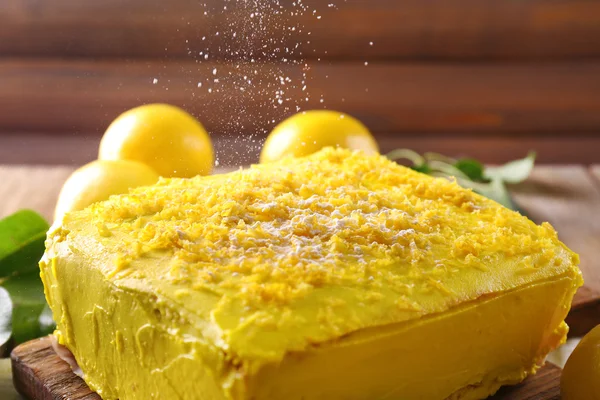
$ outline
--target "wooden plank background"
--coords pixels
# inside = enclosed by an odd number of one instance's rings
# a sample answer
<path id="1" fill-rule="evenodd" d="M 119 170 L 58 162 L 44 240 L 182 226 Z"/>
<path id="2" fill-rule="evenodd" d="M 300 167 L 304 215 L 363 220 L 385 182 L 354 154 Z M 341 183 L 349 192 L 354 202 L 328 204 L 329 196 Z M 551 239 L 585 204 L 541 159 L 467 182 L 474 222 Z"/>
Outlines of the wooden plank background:
<path id="1" fill-rule="evenodd" d="M 331 0 L 304 0 L 305 12 L 297 13 L 297 1 L 280 0 L 278 10 L 272 1 L 194 0 L 110 0 L 88 3 L 77 0 L 4 0 L 0 2 L 0 162 L 76 164 L 89 159 L 100 135 L 118 114 L 131 107 L 148 102 L 167 102 L 184 107 L 207 126 L 218 148 L 226 149 L 221 159 L 235 163 L 239 153 L 246 156 L 242 162 L 253 162 L 261 141 L 275 123 L 298 110 L 326 108 L 349 112 L 363 121 L 374 132 L 385 151 L 401 147 L 480 157 L 487 162 L 503 162 L 536 148 L 543 162 L 600 163 L 600 56 L 600 3 L 596 0 L 541 0 L 519 1 L 475 0 Z M 283 104 L 278 104 L 274 91 L 281 89 L 278 77 L 289 77 Z M 48 155 L 44 147 L 27 147 L 50 140 L 55 144 L 56 152 Z M 247 74 L 253 82 L 241 91 L 238 80 Z"/>
<path id="2" fill-rule="evenodd" d="M 253 32 L 248 41 L 232 41 L 240 48 L 262 47 L 264 37 L 278 38 L 265 49 L 270 55 L 280 46 L 292 47 L 302 42 L 302 57 L 335 59 L 410 60 L 547 59 L 582 57 L 597 57 L 600 53 L 600 3 L 594 0 L 539 0 L 517 1 L 477 0 L 330 0 L 302 0 L 308 10 L 300 15 L 290 15 L 296 8 L 293 0 L 279 0 L 283 15 L 275 17 L 270 14 L 277 8 L 265 6 L 276 2 L 263 1 L 191 0 L 105 0 L 101 2 L 73 0 L 3 0 L 0 5 L 0 53 L 11 56 L 154 58 L 179 57 L 187 59 L 189 50 L 198 47 L 197 39 L 220 32 L 221 36 L 210 42 L 209 52 L 219 58 L 227 58 L 229 53 L 223 50 L 232 45 L 231 26 L 245 34 L 255 26 L 244 25 L 251 13 L 262 12 L 264 32 Z M 289 36 L 286 27 L 300 26 L 303 30 Z M 262 57 L 262 49 L 252 56 Z"/>
<path id="3" fill-rule="evenodd" d="M 430 151 L 459 156 L 470 156 L 491 163 L 500 163 L 519 157 L 524 157 L 529 150 L 536 150 L 538 163 L 555 164 L 570 162 L 589 164 L 599 161 L 600 137 L 591 135 L 580 136 L 570 135 L 514 135 L 510 136 L 498 135 L 455 135 L 446 133 L 427 135 L 376 135 L 381 149 L 385 153 L 397 148 L 409 148 L 422 153 Z M 8 132 L 0 135 L 0 163 L 8 164 L 82 165 L 97 158 L 100 134 L 75 134 L 61 135 L 44 132 L 22 133 Z M 235 135 L 212 138 L 219 164 L 227 166 L 239 166 L 258 162 L 258 157 L 263 141 L 261 137 L 246 138 Z"/>
<path id="4" fill-rule="evenodd" d="M 196 115 L 213 134 L 244 133 L 248 134 L 271 129 L 274 122 L 295 111 L 297 105 L 305 109 L 321 108 L 342 109 L 362 120 L 377 134 L 462 133 L 489 133 L 525 134 L 575 133 L 596 135 L 600 130 L 600 62 L 571 62 L 544 64 L 497 63 L 448 65 L 401 63 L 371 63 L 367 66 L 357 62 L 320 63 L 308 64 L 307 78 L 308 94 L 303 93 L 301 84 L 304 67 L 280 64 L 245 65 L 240 68 L 228 63 L 212 63 L 145 61 L 117 62 L 113 61 L 10 60 L 0 63 L 0 75 L 7 79 L 0 87 L 0 130 L 18 130 L 58 132 L 102 132 L 114 117 L 124 110 L 142 103 L 165 102 L 180 105 Z M 224 79 L 214 84 L 216 68 L 219 76 L 228 76 L 230 72 L 254 77 L 254 83 L 243 92 Z M 275 91 L 281 87 L 272 83 L 278 76 L 289 77 L 296 84 L 286 88 L 286 96 L 293 99 L 278 106 Z M 237 126 L 223 123 L 235 117 L 240 123 L 240 132 L 230 132 Z"/>

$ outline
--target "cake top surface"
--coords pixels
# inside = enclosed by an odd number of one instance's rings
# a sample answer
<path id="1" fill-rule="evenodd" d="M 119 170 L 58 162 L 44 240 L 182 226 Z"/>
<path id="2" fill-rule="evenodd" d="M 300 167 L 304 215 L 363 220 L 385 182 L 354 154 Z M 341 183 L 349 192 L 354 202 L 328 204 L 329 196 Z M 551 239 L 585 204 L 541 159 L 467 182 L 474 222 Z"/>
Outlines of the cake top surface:
<path id="1" fill-rule="evenodd" d="M 280 359 L 287 351 L 299 351 L 315 343 L 322 343 L 359 330 L 419 319 L 483 297 L 574 271 L 578 258 L 560 242 L 550 224 L 537 225 L 524 217 L 447 180 L 429 177 L 393 163 L 381 156 L 369 156 L 346 150 L 326 149 L 309 157 L 256 166 L 228 174 L 188 179 L 163 179 L 154 186 L 137 189 L 79 212 L 68 214 L 50 230 L 48 244 L 50 257 L 78 257 L 121 289 L 148 294 L 178 306 L 188 323 L 196 325 L 205 337 L 240 359 Z"/>

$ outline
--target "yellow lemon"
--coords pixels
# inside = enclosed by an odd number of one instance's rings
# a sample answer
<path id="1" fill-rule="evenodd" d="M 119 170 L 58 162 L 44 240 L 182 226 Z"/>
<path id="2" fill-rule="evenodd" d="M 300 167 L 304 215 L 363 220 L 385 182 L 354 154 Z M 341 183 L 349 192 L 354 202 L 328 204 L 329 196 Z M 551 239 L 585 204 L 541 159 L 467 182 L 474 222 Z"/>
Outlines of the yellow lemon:
<path id="1" fill-rule="evenodd" d="M 101 141 L 99 153 L 99 160 L 132 160 L 141 162 L 151 167 L 162 176 L 169 177 L 191 177 L 197 175 L 210 175 L 214 161 L 214 153 L 211 141 L 204 127 L 193 117 L 182 109 L 166 104 L 149 104 L 132 109 L 122 114 L 110 125 Z"/>
<path id="2" fill-rule="evenodd" d="M 59 195 L 55 212 L 55 220 L 59 219 L 67 212 L 83 209 L 96 202 L 108 199 L 112 195 L 126 193 L 132 188 L 142 186 L 151 185 L 158 181 L 159 175 L 147 165 L 134 161 L 120 160 L 118 161 L 94 161 L 74 171 L 64 184 Z"/>
<path id="3" fill-rule="evenodd" d="M 325 147 L 340 147 L 363 151 L 368 154 L 378 153 L 379 149 L 377 143 L 367 128 L 358 120 L 344 113 L 324 110 L 320 111 L 310 111 L 297 114 L 285 120 L 275 127 L 267 139 L 261 153 L 260 163 L 272 162 L 288 156 L 301 157 L 314 153 Z"/>
<path id="4" fill-rule="evenodd" d="M 584 337 L 569 358 L 563 370 L 561 381 L 561 394 L 563 400 L 596 400 L 600 399 L 600 325 L 597 326 Z"/>

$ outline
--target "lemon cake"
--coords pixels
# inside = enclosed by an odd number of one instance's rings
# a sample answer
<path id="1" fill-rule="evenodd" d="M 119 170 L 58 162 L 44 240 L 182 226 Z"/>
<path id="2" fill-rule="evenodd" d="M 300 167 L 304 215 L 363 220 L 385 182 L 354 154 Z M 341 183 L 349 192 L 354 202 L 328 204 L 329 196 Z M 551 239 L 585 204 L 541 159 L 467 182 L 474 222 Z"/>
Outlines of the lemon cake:
<path id="1" fill-rule="evenodd" d="M 66 214 L 49 232 L 41 270 L 46 296 L 57 323 L 56 338 L 73 353 L 89 386 L 105 400 L 371 400 L 380 399 L 403 400 L 485 399 L 503 385 L 518 383 L 537 370 L 549 352 L 563 342 L 568 329 L 564 321 L 576 290 L 582 283 L 577 256 L 560 242 L 550 224 L 538 224 L 450 181 L 423 175 L 377 156 L 327 148 L 311 156 L 253 167 L 228 174 L 188 179 L 163 179 L 153 186 L 136 189 L 80 211 Z"/>

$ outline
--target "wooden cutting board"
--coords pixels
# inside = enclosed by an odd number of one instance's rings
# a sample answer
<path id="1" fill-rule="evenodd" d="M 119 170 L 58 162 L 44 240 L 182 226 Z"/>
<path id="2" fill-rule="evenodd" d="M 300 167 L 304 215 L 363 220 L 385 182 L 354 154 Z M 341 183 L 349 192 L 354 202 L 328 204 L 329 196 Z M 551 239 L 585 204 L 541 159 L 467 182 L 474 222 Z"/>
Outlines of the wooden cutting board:
<path id="1" fill-rule="evenodd" d="M 73 373 L 67 363 L 61 360 L 52 349 L 50 339 L 46 337 L 26 343 L 14 349 L 11 356 L 12 360 L 13 376 L 15 387 L 22 395 L 31 400 L 101 400 L 101 398 L 87 387 L 84 381 Z M 521 385 L 503 388 L 489 400 L 560 400 L 559 384 L 561 369 L 548 363 L 535 376 L 528 379 Z"/>

